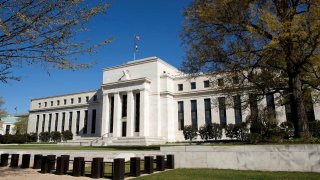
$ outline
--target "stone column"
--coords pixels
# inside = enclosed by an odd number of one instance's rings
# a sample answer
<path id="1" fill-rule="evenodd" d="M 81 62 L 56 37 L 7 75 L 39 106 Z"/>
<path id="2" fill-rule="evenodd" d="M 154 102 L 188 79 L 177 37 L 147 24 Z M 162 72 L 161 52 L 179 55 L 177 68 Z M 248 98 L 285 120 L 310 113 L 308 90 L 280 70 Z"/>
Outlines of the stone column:
<path id="1" fill-rule="evenodd" d="M 41 114 L 39 114 L 39 118 L 38 131 L 38 136 L 42 131 L 42 127 L 43 119 L 43 115 Z"/>
<path id="2" fill-rule="evenodd" d="M 132 91 L 128 91 L 127 96 L 128 100 L 127 98 L 127 133 L 126 133 L 129 137 L 133 136 L 134 128 L 134 98 L 133 93 Z"/>
<path id="3" fill-rule="evenodd" d="M 104 136 L 109 130 L 109 120 L 110 122 L 109 117 L 109 99 L 108 94 L 103 94 L 103 100 L 102 109 L 102 113 L 101 130 L 101 136 Z"/>
<path id="4" fill-rule="evenodd" d="M 76 130 L 77 116 L 77 111 L 72 111 L 72 124 L 71 129 L 74 136 L 73 139 L 76 135 L 77 137 Z"/>
<path id="5" fill-rule="evenodd" d="M 115 93 L 114 96 L 114 117 L 113 124 L 114 126 L 113 131 L 113 137 L 120 137 L 121 135 L 121 101 L 119 93 Z"/>
<path id="6" fill-rule="evenodd" d="M 148 136 L 149 134 L 149 91 L 147 89 L 144 89 L 140 90 L 140 129 L 139 136 Z"/>

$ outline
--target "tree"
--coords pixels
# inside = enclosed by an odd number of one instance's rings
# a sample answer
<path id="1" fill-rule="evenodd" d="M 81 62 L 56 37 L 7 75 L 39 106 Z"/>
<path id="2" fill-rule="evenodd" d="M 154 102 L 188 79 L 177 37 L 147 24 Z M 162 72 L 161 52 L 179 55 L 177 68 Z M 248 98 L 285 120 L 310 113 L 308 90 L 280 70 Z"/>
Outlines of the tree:
<path id="1" fill-rule="evenodd" d="M 14 130 L 16 134 L 26 134 L 27 132 L 28 121 L 28 117 L 19 117 L 15 123 L 14 122 L 14 126 L 15 126 L 13 130 Z"/>
<path id="2" fill-rule="evenodd" d="M 69 130 L 65 130 L 67 131 L 63 131 L 62 134 L 61 132 L 62 138 L 63 141 L 72 140 L 73 138 L 73 133 Z"/>
<path id="3" fill-rule="evenodd" d="M 50 1 L 42 0 L 8 0 L 0 2 L 0 81 L 5 83 L 9 80 L 18 80 L 21 78 L 12 75 L 12 68 L 26 65 L 39 64 L 43 66 L 47 66 L 62 69 L 74 70 L 83 68 L 87 68 L 94 62 L 89 62 L 79 63 L 73 55 L 81 53 L 92 53 L 99 46 L 110 42 L 110 39 L 97 43 L 90 43 L 84 40 L 80 41 L 76 40 L 75 35 L 87 30 L 85 24 L 91 19 L 97 15 L 105 13 L 109 6 L 104 0 L 97 2 L 81 0 L 54 0 Z"/>
<path id="4" fill-rule="evenodd" d="M 3 127 L 2 126 L 3 123 L 1 118 L 5 116 L 6 112 L 2 109 L 2 104 L 3 106 L 4 102 L 1 96 L 0 97 L 0 129 L 1 131 Z"/>
<path id="5" fill-rule="evenodd" d="M 54 131 L 50 133 L 51 140 L 55 142 L 60 142 L 61 140 L 61 133 L 58 131 Z"/>
<path id="6" fill-rule="evenodd" d="M 246 88 L 250 88 L 258 95 L 264 95 L 267 93 L 276 93 L 280 95 L 277 103 L 290 103 L 296 137 L 308 136 L 308 130 L 307 117 L 305 111 L 305 105 L 306 97 L 311 93 L 316 96 L 319 96 L 320 84 L 320 57 L 319 52 L 320 48 L 320 22 L 318 17 L 320 16 L 320 0 L 275 0 L 271 1 L 259 0 L 252 1 L 222 0 L 194 0 L 185 11 L 184 14 L 186 20 L 182 33 L 182 38 L 188 50 L 186 59 L 183 65 L 184 72 L 195 73 L 203 72 L 210 73 L 222 71 L 230 77 L 239 77 L 241 82 L 234 86 L 233 91 L 226 92 L 229 94 L 234 94 L 236 90 L 240 90 Z"/>
<path id="7" fill-rule="evenodd" d="M 50 140 L 50 133 L 48 132 L 41 132 L 39 135 L 39 140 L 42 142 L 49 142 Z"/>
<path id="8" fill-rule="evenodd" d="M 190 140 L 190 144 L 192 140 L 197 137 L 197 129 L 196 129 L 191 125 L 186 125 L 185 127 L 184 125 L 183 133 L 185 140 Z"/>

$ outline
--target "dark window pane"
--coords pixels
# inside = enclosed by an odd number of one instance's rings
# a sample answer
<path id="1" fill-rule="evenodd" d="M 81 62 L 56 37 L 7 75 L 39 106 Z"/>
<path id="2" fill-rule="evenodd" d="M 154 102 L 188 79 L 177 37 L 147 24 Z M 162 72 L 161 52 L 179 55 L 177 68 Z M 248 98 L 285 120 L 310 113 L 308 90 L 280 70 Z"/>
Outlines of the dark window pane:
<path id="1" fill-rule="evenodd" d="M 221 79 L 218 79 L 218 86 L 224 86 L 224 82 L 223 78 L 219 78 Z"/>
<path id="2" fill-rule="evenodd" d="M 92 110 L 92 121 L 91 134 L 95 134 L 96 128 L 96 110 L 94 110 L 96 109 Z"/>
<path id="3" fill-rule="evenodd" d="M 234 109 L 235 117 L 235 123 L 238 124 L 242 123 L 242 111 L 241 102 L 241 98 L 238 94 L 237 96 L 233 96 Z"/>
<path id="4" fill-rule="evenodd" d="M 206 124 L 210 124 L 212 122 L 211 111 L 211 101 L 209 97 L 208 99 L 204 99 L 205 113 L 205 122 Z"/>
<path id="5" fill-rule="evenodd" d="M 122 118 L 125 117 L 127 117 L 127 95 L 123 95 L 122 98 Z"/>
<path id="6" fill-rule="evenodd" d="M 184 126 L 184 103 L 183 101 L 179 101 L 178 104 L 178 130 L 183 130 Z"/>
<path id="7" fill-rule="evenodd" d="M 178 91 L 183 91 L 183 84 L 178 84 Z"/>
<path id="8" fill-rule="evenodd" d="M 220 123 L 221 125 L 225 125 L 227 124 L 226 111 L 225 97 L 219 97 L 218 99 L 219 105 L 219 109 Z"/>
<path id="9" fill-rule="evenodd" d="M 111 133 L 113 133 L 113 125 L 114 111 L 114 97 L 113 95 L 110 99 L 110 115 L 109 120 L 110 118 L 109 131 Z"/>
<path id="10" fill-rule="evenodd" d="M 205 80 L 204 83 L 204 88 L 208 88 L 210 85 L 210 84 L 209 80 Z"/>
<path id="11" fill-rule="evenodd" d="M 87 129 L 88 115 L 88 110 L 85 110 L 84 124 L 83 130 L 83 134 L 87 134 Z"/>
<path id="12" fill-rule="evenodd" d="M 139 132 L 140 126 L 140 93 L 137 93 L 136 96 L 136 102 L 135 106 L 136 104 L 135 113 L 135 132 Z"/>
<path id="13" fill-rule="evenodd" d="M 191 89 L 196 89 L 196 82 L 191 82 Z"/>
<path id="14" fill-rule="evenodd" d="M 192 126 L 195 130 L 196 129 L 198 128 L 197 117 L 197 101 L 195 100 L 191 100 L 191 112 Z"/>

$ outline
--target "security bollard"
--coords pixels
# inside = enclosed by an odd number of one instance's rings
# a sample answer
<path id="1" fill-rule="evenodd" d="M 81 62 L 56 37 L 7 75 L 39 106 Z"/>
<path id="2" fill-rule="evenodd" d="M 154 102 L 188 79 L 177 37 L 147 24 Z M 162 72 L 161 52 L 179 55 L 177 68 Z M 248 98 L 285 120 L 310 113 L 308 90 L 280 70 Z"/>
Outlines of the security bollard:
<path id="1" fill-rule="evenodd" d="M 133 157 L 131 158 L 130 159 L 130 176 L 132 176 L 136 177 L 140 176 L 140 157 Z"/>
<path id="2" fill-rule="evenodd" d="M 170 169 L 174 169 L 174 155 L 170 154 L 168 155 L 167 156 L 167 168 Z"/>
<path id="3" fill-rule="evenodd" d="M 21 168 L 29 168 L 30 164 L 30 159 L 31 155 L 29 154 L 23 154 L 22 157 L 22 161 Z"/>
<path id="4" fill-rule="evenodd" d="M 83 176 L 84 176 L 85 164 L 84 157 L 75 157 L 73 163 L 73 176 L 78 176 L 76 177 Z"/>
<path id="5" fill-rule="evenodd" d="M 64 173 L 66 174 L 69 169 L 69 165 L 70 155 L 61 155 L 62 159 L 64 163 Z"/>
<path id="6" fill-rule="evenodd" d="M 18 167 L 19 161 L 19 154 L 12 154 L 11 157 L 10 167 Z"/>
<path id="7" fill-rule="evenodd" d="M 152 174 L 153 172 L 153 156 L 145 156 L 144 159 L 144 169 L 145 173 Z"/>
<path id="8" fill-rule="evenodd" d="M 125 176 L 125 159 L 121 158 L 116 158 L 118 159 L 114 159 L 113 175 L 112 179 L 115 180 L 123 180 Z"/>
<path id="9" fill-rule="evenodd" d="M 102 178 L 104 175 L 104 167 L 103 158 L 93 158 L 92 162 L 91 173 L 91 177 L 94 178 Z"/>
<path id="10" fill-rule="evenodd" d="M 61 157 L 57 157 L 56 171 L 55 174 L 60 175 L 64 175 L 65 174 L 64 171 L 65 168 L 64 165 L 63 157 L 59 156 Z"/>
<path id="11" fill-rule="evenodd" d="M 43 173 L 48 173 L 49 172 L 48 167 L 48 157 L 46 156 L 42 156 L 41 161 L 41 168 L 40 172 Z"/>
<path id="12" fill-rule="evenodd" d="M 48 173 L 49 173 L 53 170 L 55 169 L 55 165 L 56 155 L 48 155 L 47 158 L 48 169 Z"/>
<path id="13" fill-rule="evenodd" d="M 33 169 L 41 169 L 41 167 L 42 155 L 40 154 L 35 154 L 34 157 Z"/>
<path id="14" fill-rule="evenodd" d="M 159 171 L 164 171 L 165 169 L 165 165 L 164 156 L 163 155 L 159 155 L 157 156 L 156 157 L 156 170 Z"/>
<path id="15" fill-rule="evenodd" d="M 1 159 L 0 166 L 3 167 L 8 165 L 8 161 L 9 155 L 8 153 L 3 153 L 5 154 L 1 154 Z"/>

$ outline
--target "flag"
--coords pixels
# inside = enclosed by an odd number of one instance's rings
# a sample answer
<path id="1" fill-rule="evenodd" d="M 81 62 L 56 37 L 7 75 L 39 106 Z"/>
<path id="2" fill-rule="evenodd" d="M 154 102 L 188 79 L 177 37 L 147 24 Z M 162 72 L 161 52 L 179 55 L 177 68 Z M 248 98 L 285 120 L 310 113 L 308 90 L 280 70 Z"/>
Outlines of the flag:
<path id="1" fill-rule="evenodd" d="M 137 41 L 141 40 L 140 39 L 140 36 L 138 35 L 134 35 L 134 52 L 138 52 L 138 46 Z"/>
<path id="2" fill-rule="evenodd" d="M 135 41 L 139 41 L 140 40 L 140 36 L 139 35 L 135 35 L 134 38 Z"/>

